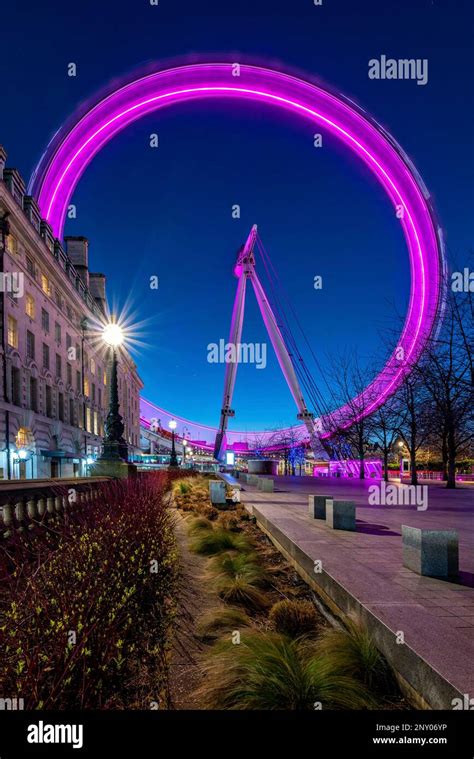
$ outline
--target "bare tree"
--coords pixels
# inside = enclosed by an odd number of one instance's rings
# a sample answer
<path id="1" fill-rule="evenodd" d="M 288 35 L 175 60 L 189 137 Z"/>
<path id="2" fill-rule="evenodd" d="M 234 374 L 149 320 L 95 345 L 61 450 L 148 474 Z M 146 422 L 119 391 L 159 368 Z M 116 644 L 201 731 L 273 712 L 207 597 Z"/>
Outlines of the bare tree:
<path id="1" fill-rule="evenodd" d="M 411 484 L 418 485 L 417 464 L 417 453 L 429 437 L 430 429 L 428 424 L 429 414 L 429 398 L 418 371 L 412 371 L 404 380 L 396 396 L 398 403 L 398 412 L 396 422 L 396 431 L 400 436 L 409 452 L 411 475 Z"/>
<path id="2" fill-rule="evenodd" d="M 352 355 L 342 355 L 336 358 L 332 358 L 332 364 L 335 389 L 335 394 L 341 406 L 345 407 L 348 413 L 340 421 L 333 417 L 332 421 L 333 427 L 331 431 L 335 450 L 339 450 L 339 456 L 343 446 L 349 447 L 353 457 L 359 460 L 359 479 L 365 479 L 365 473 L 364 463 L 367 454 L 372 448 L 370 441 L 371 427 L 371 419 L 362 415 L 370 399 L 367 393 L 366 388 L 371 377 L 369 370 L 361 368 L 357 355 Z M 350 421 L 350 427 L 347 427 L 347 416 Z"/>
<path id="3" fill-rule="evenodd" d="M 371 433 L 372 437 L 376 442 L 382 453 L 383 461 L 384 480 L 388 483 L 388 465 L 389 457 L 395 442 L 399 435 L 397 427 L 397 421 L 399 417 L 398 401 L 393 396 L 371 416 Z"/>
<path id="4" fill-rule="evenodd" d="M 450 292 L 446 300 L 444 321 L 440 335 L 432 341 L 425 355 L 425 359 L 417 368 L 431 401 L 431 422 L 435 424 L 441 444 L 441 455 L 448 489 L 456 487 L 456 462 L 459 456 L 468 450 L 474 439 L 474 390 L 472 328 L 472 293 L 463 294 L 471 297 L 456 298 L 457 294 Z"/>
<path id="5" fill-rule="evenodd" d="M 278 429 L 274 431 L 269 441 L 269 445 L 281 451 L 284 461 L 284 471 L 285 475 L 296 475 L 296 470 L 295 465 L 297 462 L 297 457 L 294 456 L 294 451 L 302 446 L 301 437 L 296 427 L 292 426 L 285 429 Z"/>

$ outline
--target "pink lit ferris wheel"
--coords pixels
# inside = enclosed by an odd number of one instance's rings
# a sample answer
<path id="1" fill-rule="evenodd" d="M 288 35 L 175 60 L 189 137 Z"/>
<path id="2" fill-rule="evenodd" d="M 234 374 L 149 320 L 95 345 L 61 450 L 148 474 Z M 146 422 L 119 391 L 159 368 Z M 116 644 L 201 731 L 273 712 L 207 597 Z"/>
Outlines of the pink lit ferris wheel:
<path id="1" fill-rule="evenodd" d="M 117 87 L 56 135 L 44 154 L 30 182 L 29 192 L 37 198 L 41 212 L 58 238 L 62 236 L 68 204 L 79 179 L 96 154 L 117 134 L 133 122 L 152 112 L 194 100 L 254 101 L 278 114 L 285 111 L 328 131 L 369 168 L 389 198 L 403 231 L 410 261 L 411 285 L 409 304 L 404 324 L 395 349 L 380 372 L 354 401 L 316 420 L 307 408 L 294 375 L 294 369 L 271 313 L 266 306 L 266 297 L 251 260 L 256 230 L 252 230 L 244 249 L 247 259 L 238 261 L 236 271 L 239 280 L 230 335 L 238 336 L 240 312 L 245 294 L 245 281 L 251 280 L 278 359 L 297 406 L 302 438 L 316 435 L 323 440 L 331 436 L 333 429 L 347 429 L 355 420 L 353 408 L 358 408 L 357 418 L 368 416 L 379 407 L 396 391 L 419 358 L 437 325 L 442 310 L 445 267 L 442 233 L 435 220 L 428 191 L 410 160 L 392 137 L 368 115 L 343 96 L 334 94 L 326 88 L 289 74 L 260 66 L 223 63 L 198 63 L 154 71 Z M 184 419 L 192 438 L 205 434 L 208 440 L 216 440 L 215 455 L 221 455 L 225 439 L 229 444 L 244 439 L 251 441 L 253 434 L 227 430 L 236 367 L 228 364 L 226 374 L 225 387 L 219 428 L 212 428 Z M 143 399 L 141 409 L 142 421 L 146 426 L 153 415 L 166 420 L 171 414 Z"/>

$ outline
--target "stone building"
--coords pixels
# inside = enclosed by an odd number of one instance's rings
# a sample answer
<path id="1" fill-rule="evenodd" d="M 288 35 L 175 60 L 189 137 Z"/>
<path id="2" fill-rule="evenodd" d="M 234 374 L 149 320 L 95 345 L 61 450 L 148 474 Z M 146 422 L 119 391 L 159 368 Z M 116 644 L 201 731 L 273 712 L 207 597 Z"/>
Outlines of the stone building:
<path id="1" fill-rule="evenodd" d="M 108 373 L 111 357 L 100 335 L 107 318 L 105 275 L 89 272 L 88 241 L 82 237 L 67 237 L 63 245 L 53 235 L 49 224 L 42 219 L 34 198 L 25 194 L 25 185 L 17 170 L 5 168 L 6 153 L 0 146 L 0 362 L 0 478 L 31 478 L 81 476 L 86 475 L 93 459 L 100 451 L 108 403 Z M 140 451 L 140 425 L 139 396 L 142 385 L 135 365 L 127 351 L 121 347 L 119 357 L 119 399 L 130 456 Z"/>

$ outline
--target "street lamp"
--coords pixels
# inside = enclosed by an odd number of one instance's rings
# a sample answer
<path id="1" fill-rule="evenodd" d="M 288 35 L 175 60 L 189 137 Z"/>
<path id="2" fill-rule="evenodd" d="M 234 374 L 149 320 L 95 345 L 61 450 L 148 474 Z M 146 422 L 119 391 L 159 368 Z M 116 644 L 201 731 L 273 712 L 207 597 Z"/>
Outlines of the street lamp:
<path id="1" fill-rule="evenodd" d="M 126 451 L 127 447 L 126 443 L 123 437 L 124 428 L 123 419 L 119 412 L 118 384 L 117 363 L 117 350 L 124 340 L 124 334 L 122 328 L 116 322 L 112 321 L 103 328 L 102 335 L 104 342 L 108 345 L 112 352 L 112 360 L 110 380 L 109 403 L 109 408 L 105 424 L 105 432 L 102 455 L 99 457 L 98 462 L 104 462 L 108 461 L 117 462 L 122 462 L 124 459 L 122 454 Z"/>
<path id="2" fill-rule="evenodd" d="M 177 424 L 175 420 L 170 420 L 168 425 L 172 432 L 172 444 L 170 460 L 170 467 L 178 467 L 178 461 L 176 453 L 175 444 L 175 431 Z"/>
<path id="3" fill-rule="evenodd" d="M 186 462 L 186 448 L 188 444 L 188 441 L 185 439 L 184 438 L 182 442 L 183 450 L 183 467 L 185 466 Z"/>

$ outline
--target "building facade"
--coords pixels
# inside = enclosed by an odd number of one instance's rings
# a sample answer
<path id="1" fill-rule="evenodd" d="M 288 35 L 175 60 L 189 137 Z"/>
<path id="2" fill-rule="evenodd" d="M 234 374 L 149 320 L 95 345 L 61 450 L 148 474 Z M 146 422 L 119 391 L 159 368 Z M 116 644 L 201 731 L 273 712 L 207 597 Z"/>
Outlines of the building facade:
<path id="1" fill-rule="evenodd" d="M 0 479 L 67 477 L 87 475 L 93 459 L 100 451 L 108 405 L 108 388 L 110 352 L 99 335 L 107 319 L 106 276 L 89 271 L 87 238 L 65 237 L 64 245 L 54 237 L 48 223 L 42 219 L 34 198 L 25 194 L 25 185 L 17 170 L 5 168 L 6 154 L 0 146 L 0 325 L 1 333 L 0 356 Z M 120 410 L 125 426 L 124 436 L 132 456 L 140 451 L 140 409 L 139 396 L 142 385 L 135 365 L 126 349 L 120 348 L 118 377 Z"/>

